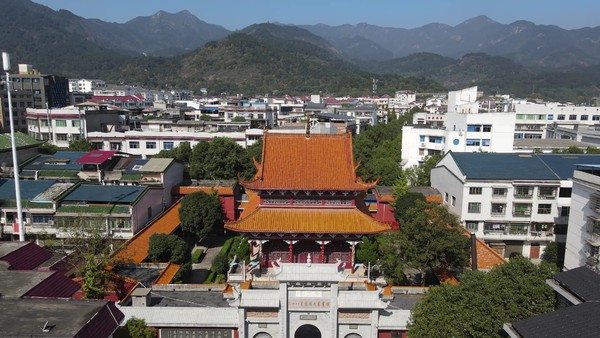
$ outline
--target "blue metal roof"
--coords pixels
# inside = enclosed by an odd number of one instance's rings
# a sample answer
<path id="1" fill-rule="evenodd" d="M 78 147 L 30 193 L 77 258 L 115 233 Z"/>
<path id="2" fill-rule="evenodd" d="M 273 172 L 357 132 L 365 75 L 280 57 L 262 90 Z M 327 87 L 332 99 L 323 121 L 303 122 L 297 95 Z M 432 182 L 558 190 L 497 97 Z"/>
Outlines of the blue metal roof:
<path id="1" fill-rule="evenodd" d="M 53 180 L 20 180 L 19 183 L 20 186 L 21 200 L 30 200 L 51 187 L 51 186 L 57 182 Z M 15 200 L 15 185 L 13 179 L 0 179 L 0 200 Z"/>
<path id="2" fill-rule="evenodd" d="M 59 151 L 52 155 L 41 155 L 26 165 L 23 170 L 27 171 L 32 170 L 80 170 L 83 165 L 75 163 L 77 160 L 84 156 L 88 152 L 77 152 L 63 151 Z M 47 164 L 47 162 L 51 162 L 53 160 L 67 160 L 60 164 Z"/>
<path id="3" fill-rule="evenodd" d="M 536 154 L 562 181 L 573 177 L 573 175 L 576 165 L 600 165 L 600 155 L 596 154 Z"/>
<path id="4" fill-rule="evenodd" d="M 508 180 L 559 180 L 559 178 L 539 157 L 534 154 L 496 153 L 466 153 L 450 152 L 449 154 L 454 158 L 457 164 L 467 179 L 485 179 Z"/>
<path id="5" fill-rule="evenodd" d="M 123 172 L 123 173 L 130 174 L 140 174 L 142 173 L 139 169 L 149 161 L 148 159 L 134 159 L 127 167 Z M 133 169 L 137 166 L 136 170 Z"/>
<path id="6" fill-rule="evenodd" d="M 64 198 L 63 201 L 70 202 L 107 203 L 121 203 L 130 204 L 134 202 L 143 194 L 147 187 L 135 186 L 113 186 L 91 185 L 81 185 Z"/>

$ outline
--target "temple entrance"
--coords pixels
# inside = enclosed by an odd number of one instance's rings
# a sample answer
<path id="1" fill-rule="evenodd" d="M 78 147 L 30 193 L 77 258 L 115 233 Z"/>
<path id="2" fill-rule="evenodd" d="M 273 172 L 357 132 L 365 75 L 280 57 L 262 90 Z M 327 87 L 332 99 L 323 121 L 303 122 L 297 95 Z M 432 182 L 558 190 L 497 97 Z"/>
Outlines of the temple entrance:
<path id="1" fill-rule="evenodd" d="M 321 253 L 320 244 L 314 241 L 298 241 L 294 246 L 294 250 L 295 262 L 300 263 L 306 263 L 308 259 L 308 255 L 310 254 L 312 264 L 313 263 L 321 263 Z"/>
<path id="2" fill-rule="evenodd" d="M 289 245 L 283 241 L 271 240 L 263 244 L 262 249 L 263 256 L 262 259 L 262 265 L 267 267 L 271 267 L 271 262 L 276 262 L 280 257 L 282 263 L 287 263 L 290 261 L 289 250 Z"/>
<path id="3" fill-rule="evenodd" d="M 314 326 L 309 324 L 307 324 L 300 326 L 296 331 L 294 337 L 297 338 L 321 338 L 321 333 L 318 328 Z"/>
<path id="4" fill-rule="evenodd" d="M 326 259 L 325 263 L 337 263 L 338 260 L 345 263 L 345 268 L 352 268 L 351 247 L 347 242 L 342 242 L 332 241 L 325 246 L 325 259 Z"/>

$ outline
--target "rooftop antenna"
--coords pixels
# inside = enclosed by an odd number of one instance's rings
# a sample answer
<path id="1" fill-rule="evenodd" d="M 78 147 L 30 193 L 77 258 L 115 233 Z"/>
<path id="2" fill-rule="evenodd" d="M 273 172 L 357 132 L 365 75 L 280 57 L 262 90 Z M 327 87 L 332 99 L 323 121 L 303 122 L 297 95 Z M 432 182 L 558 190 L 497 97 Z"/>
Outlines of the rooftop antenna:
<path id="1" fill-rule="evenodd" d="M 6 81 L 9 112 L 9 118 L 12 152 L 13 168 L 15 187 L 15 195 L 17 207 L 17 218 L 19 233 L 19 241 L 25 241 L 25 231 L 23 223 L 19 177 L 19 169 L 17 156 L 14 126 L 11 92 L 11 84 L 9 70 L 10 72 L 10 55 L 6 52 L 2 52 L 3 69 L 6 73 Z"/>

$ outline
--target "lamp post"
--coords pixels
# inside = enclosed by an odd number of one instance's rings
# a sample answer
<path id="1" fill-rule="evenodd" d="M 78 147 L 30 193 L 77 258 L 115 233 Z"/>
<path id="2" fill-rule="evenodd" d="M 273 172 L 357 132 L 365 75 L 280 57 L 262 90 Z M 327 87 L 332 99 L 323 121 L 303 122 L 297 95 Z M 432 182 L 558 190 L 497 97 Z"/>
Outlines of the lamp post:
<path id="1" fill-rule="evenodd" d="M 10 72 L 10 61 L 9 54 L 2 51 L 3 69 L 6 73 L 6 80 L 9 114 L 9 118 L 11 141 L 12 150 L 13 170 L 15 186 L 15 194 L 17 209 L 17 218 L 19 229 L 19 241 L 25 241 L 25 231 L 23 222 L 21 200 L 19 177 L 19 172 L 17 155 L 15 137 L 13 114 L 11 94 L 11 84 L 9 70 Z"/>

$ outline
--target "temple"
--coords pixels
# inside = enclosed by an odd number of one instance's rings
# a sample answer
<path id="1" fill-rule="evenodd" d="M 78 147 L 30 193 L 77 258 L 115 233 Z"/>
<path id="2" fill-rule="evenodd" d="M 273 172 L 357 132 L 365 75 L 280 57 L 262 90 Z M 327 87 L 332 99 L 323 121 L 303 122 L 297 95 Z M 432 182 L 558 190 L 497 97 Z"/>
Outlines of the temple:
<path id="1" fill-rule="evenodd" d="M 265 132 L 261 163 L 255 162 L 257 173 L 252 180 L 240 180 L 250 199 L 239 220 L 225 224 L 226 229 L 245 234 L 250 242 L 253 274 L 259 275 L 283 263 L 315 263 L 338 264 L 340 268 L 352 270 L 355 265 L 355 249 L 362 236 L 388 231 L 391 227 L 371 217 L 364 200 L 367 190 L 374 188 L 376 182 L 363 182 L 357 175 L 352 150 L 352 138 L 350 134 L 285 134 Z"/>

